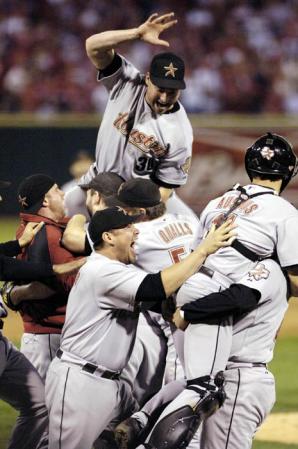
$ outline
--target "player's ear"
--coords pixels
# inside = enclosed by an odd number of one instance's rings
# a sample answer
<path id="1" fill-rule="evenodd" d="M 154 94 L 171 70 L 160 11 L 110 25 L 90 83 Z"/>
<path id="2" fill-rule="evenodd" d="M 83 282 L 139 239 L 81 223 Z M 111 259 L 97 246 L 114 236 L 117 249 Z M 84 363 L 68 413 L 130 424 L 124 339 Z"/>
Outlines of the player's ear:
<path id="1" fill-rule="evenodd" d="M 145 83 L 147 87 L 148 87 L 148 86 L 150 79 L 150 75 L 148 71 L 145 76 Z"/>
<path id="2" fill-rule="evenodd" d="M 107 231 L 102 233 L 102 240 L 106 243 L 110 245 L 113 243 L 113 237 L 112 233 L 111 233 Z"/>
<path id="3" fill-rule="evenodd" d="M 97 191 L 96 190 L 94 194 L 95 196 L 96 204 L 99 204 L 101 200 L 101 196 L 99 192 Z"/>
<path id="4" fill-rule="evenodd" d="M 48 207 L 49 205 L 49 201 L 46 195 L 43 200 L 41 208 L 42 207 Z"/>

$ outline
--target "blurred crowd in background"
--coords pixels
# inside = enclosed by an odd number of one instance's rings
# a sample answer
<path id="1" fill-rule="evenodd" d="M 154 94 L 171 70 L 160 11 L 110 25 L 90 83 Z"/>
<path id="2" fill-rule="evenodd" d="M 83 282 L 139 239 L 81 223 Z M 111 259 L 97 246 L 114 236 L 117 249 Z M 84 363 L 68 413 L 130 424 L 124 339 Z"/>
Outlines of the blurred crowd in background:
<path id="1" fill-rule="evenodd" d="M 182 101 L 188 112 L 205 113 L 235 112 L 240 113 L 298 113 L 298 0 L 169 0 L 0 0 L 0 112 L 32 112 L 45 115 L 60 112 L 71 112 L 82 113 L 103 112 L 107 98 L 106 90 L 96 81 L 96 72 L 85 53 L 85 39 L 91 35 L 105 30 L 135 27 L 142 23 L 153 12 L 175 12 L 179 23 L 161 36 L 170 42 L 170 49 L 184 58 L 187 66 L 186 82 L 188 87 L 182 94 Z M 121 46 L 118 50 L 144 72 L 148 69 L 153 53 L 164 51 L 164 47 L 156 47 L 135 41 Z"/>

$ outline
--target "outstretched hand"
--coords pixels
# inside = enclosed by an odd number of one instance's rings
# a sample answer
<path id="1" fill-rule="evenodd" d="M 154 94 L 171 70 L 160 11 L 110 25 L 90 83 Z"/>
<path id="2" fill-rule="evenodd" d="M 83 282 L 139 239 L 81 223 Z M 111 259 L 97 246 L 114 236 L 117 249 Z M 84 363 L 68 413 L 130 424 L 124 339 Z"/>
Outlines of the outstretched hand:
<path id="1" fill-rule="evenodd" d="M 152 14 L 147 20 L 147 21 L 142 24 L 138 27 L 139 38 L 148 43 L 155 45 L 160 45 L 164 46 L 169 47 L 169 43 L 167 41 L 159 39 L 159 35 L 164 31 L 177 23 L 177 19 L 173 19 L 175 13 L 171 12 L 160 16 L 156 13 Z"/>
<path id="2" fill-rule="evenodd" d="M 43 226 L 45 222 L 36 223 L 32 222 L 28 222 L 26 226 L 22 235 L 18 241 L 21 248 L 22 248 L 30 244 L 33 239 Z"/>
<path id="3" fill-rule="evenodd" d="M 220 248 L 230 246 L 236 238 L 237 234 L 235 229 L 236 225 L 234 224 L 232 219 L 228 219 L 217 229 L 215 224 L 212 225 L 207 235 L 201 243 L 200 245 L 207 255 L 209 255 L 215 252 Z"/>

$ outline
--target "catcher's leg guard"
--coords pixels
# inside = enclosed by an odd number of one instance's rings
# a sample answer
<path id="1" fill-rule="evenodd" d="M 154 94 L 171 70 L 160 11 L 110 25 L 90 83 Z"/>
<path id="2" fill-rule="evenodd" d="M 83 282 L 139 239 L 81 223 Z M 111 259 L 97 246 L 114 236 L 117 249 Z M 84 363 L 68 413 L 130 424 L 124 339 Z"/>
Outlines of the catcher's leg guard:
<path id="1" fill-rule="evenodd" d="M 183 449 L 187 447 L 203 420 L 213 414 L 217 409 L 221 407 L 225 399 L 223 372 L 219 372 L 214 379 L 209 376 L 199 378 L 187 382 L 187 388 L 196 392 L 199 396 L 198 402 L 194 408 L 186 405 L 169 414 L 159 421 L 153 430 L 146 447 L 150 449 Z"/>
<path id="2" fill-rule="evenodd" d="M 193 436 L 200 424 L 201 418 L 189 405 L 185 405 L 166 416 L 157 423 L 150 437 L 146 447 L 154 449 L 182 449 L 187 447 Z"/>
<path id="3" fill-rule="evenodd" d="M 224 389 L 224 379 L 223 372 L 221 371 L 216 374 L 213 380 L 210 376 L 206 376 L 191 380 L 187 382 L 187 388 L 196 392 L 200 395 L 201 399 L 197 404 L 195 408 L 195 412 L 199 415 L 202 420 L 212 415 L 216 410 L 222 406 L 226 398 L 226 395 Z"/>

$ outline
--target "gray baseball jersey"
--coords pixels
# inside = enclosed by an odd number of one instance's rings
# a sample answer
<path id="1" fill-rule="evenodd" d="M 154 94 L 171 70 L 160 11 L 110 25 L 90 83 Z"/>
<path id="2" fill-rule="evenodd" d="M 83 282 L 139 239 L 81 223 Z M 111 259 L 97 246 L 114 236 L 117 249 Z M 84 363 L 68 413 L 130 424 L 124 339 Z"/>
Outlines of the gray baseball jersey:
<path id="1" fill-rule="evenodd" d="M 104 366 L 111 371 L 121 371 L 129 357 L 134 340 L 138 316 L 134 312 L 134 298 L 138 288 L 147 273 L 134 266 L 111 260 L 98 253 L 93 252 L 86 263 L 79 272 L 78 277 L 70 293 L 66 314 L 66 318 L 61 337 L 61 348 L 64 352 L 94 364 Z M 111 358 L 110 342 L 118 342 Z M 94 299 L 86 304 L 81 298 L 91 298 Z"/>
<path id="2" fill-rule="evenodd" d="M 296 237 L 298 222 L 298 213 L 295 207 L 281 197 L 273 193 L 272 189 L 251 184 L 244 187 L 249 195 L 258 193 L 262 194 L 245 202 L 233 211 L 231 215 L 237 225 L 237 239 L 245 246 L 259 255 L 265 257 L 271 256 L 275 250 L 281 266 L 287 267 L 298 263 L 298 242 Z M 208 257 L 205 263 L 206 266 L 227 276 L 234 282 L 238 281 L 248 270 L 252 265 L 248 259 L 231 247 L 221 249 Z M 220 216 L 229 209 L 239 192 L 232 190 L 210 202 L 200 216 L 201 229 L 200 238 Z"/>
<path id="3" fill-rule="evenodd" d="M 135 225 L 139 231 L 138 238 L 135 245 L 136 261 L 136 265 L 148 272 L 152 273 L 157 272 L 181 260 L 189 254 L 194 243 L 194 239 L 198 231 L 199 224 L 199 220 L 191 216 L 179 214 L 166 213 L 162 216 L 153 220 L 139 223 Z"/>
<path id="4" fill-rule="evenodd" d="M 298 212 L 290 203 L 277 195 L 270 189 L 251 184 L 245 187 L 248 194 L 267 193 L 255 197 L 243 203 L 232 212 L 237 228 L 237 239 L 248 248 L 264 257 L 269 256 L 276 250 L 280 263 L 284 267 L 298 264 L 298 243 L 295 236 L 298 225 Z M 185 332 L 185 356 L 186 372 L 188 379 L 195 378 L 224 369 L 227 358 L 230 351 L 231 333 L 227 321 L 218 326 L 201 324 L 189 326 Z M 232 247 L 227 247 L 219 250 L 207 258 L 204 264 L 215 272 L 211 279 L 200 273 L 194 274 L 180 289 L 177 296 L 177 304 L 180 305 L 228 286 L 230 282 L 238 282 L 256 263 L 249 260 Z M 200 223 L 201 229 L 200 233 L 201 237 L 220 216 L 229 209 L 239 194 L 239 191 L 232 190 L 209 203 L 202 213 Z M 200 346 L 199 357 L 192 357 Z"/>
<path id="5" fill-rule="evenodd" d="M 80 270 L 69 297 L 65 321 L 61 337 L 61 348 L 49 369 L 46 381 L 46 399 L 50 417 L 49 448 L 54 449 L 58 444 L 75 449 L 88 448 L 106 427 L 131 401 L 131 392 L 125 383 L 114 379 L 127 363 L 134 343 L 139 313 L 134 312 L 136 293 L 147 273 L 132 265 L 127 265 L 94 252 Z M 80 422 L 80 426 L 73 424 Z"/>
<path id="6" fill-rule="evenodd" d="M 274 405 L 275 399 L 275 385 L 273 375 L 262 364 L 271 361 L 277 335 L 288 306 L 287 299 L 287 286 L 285 278 L 279 266 L 273 260 L 267 260 L 261 262 L 242 279 L 241 283 L 253 288 L 258 289 L 261 293 L 261 298 L 256 309 L 243 317 L 236 318 L 233 327 L 233 335 L 231 352 L 225 373 L 227 399 L 222 408 L 204 423 L 202 434 L 201 449 L 215 449 L 222 447 L 229 449 L 250 449 L 254 434 Z"/>
<path id="7" fill-rule="evenodd" d="M 109 91 L 109 98 L 98 134 L 96 149 L 96 160 L 95 165 L 98 172 L 107 171 L 112 171 L 117 173 L 127 180 L 133 177 L 148 176 L 153 173 L 158 180 L 171 185 L 182 185 L 186 183 L 192 150 L 193 131 L 184 109 L 179 101 L 173 111 L 160 115 L 155 115 L 145 100 L 146 87 L 143 75 L 128 61 L 122 56 L 122 65 L 116 72 L 104 78 L 99 73 L 99 79 Z M 82 181 L 87 182 L 95 175 L 91 168 Z"/>

